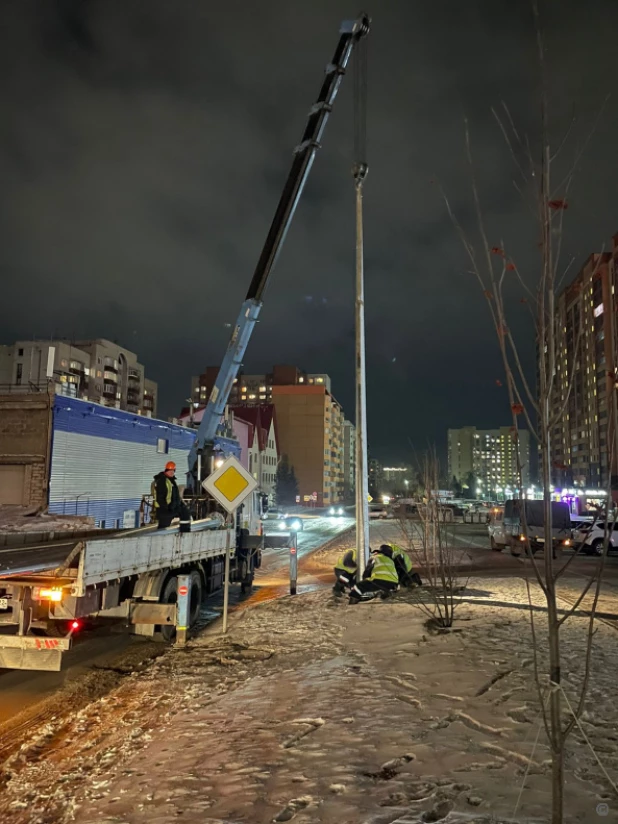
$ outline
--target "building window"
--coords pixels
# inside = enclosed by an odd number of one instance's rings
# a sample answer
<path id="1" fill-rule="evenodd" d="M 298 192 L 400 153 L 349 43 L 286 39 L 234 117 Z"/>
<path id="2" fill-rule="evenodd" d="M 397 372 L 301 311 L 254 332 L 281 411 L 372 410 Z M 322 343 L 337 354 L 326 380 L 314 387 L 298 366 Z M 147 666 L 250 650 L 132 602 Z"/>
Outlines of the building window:
<path id="1" fill-rule="evenodd" d="M 21 385 L 22 381 L 23 368 L 23 364 L 19 363 L 16 366 L 16 385 Z"/>
<path id="2" fill-rule="evenodd" d="M 157 441 L 157 454 L 169 454 L 169 442 L 167 439 L 159 438 Z"/>
<path id="3" fill-rule="evenodd" d="M 18 356 L 21 357 L 24 355 L 24 350 L 23 348 L 19 348 L 18 351 Z"/>

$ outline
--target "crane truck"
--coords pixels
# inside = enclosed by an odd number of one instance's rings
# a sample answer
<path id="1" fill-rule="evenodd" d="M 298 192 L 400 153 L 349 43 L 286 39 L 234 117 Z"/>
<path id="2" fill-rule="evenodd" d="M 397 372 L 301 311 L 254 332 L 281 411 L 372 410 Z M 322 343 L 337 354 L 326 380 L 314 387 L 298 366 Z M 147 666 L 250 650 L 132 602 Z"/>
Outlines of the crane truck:
<path id="1" fill-rule="evenodd" d="M 365 14 L 342 24 L 335 52 L 326 70 L 316 103 L 311 107 L 302 139 L 294 150 L 293 161 L 269 231 L 189 455 L 187 471 L 187 497 L 195 518 L 190 532 L 180 532 L 177 527 L 160 530 L 152 528 L 107 532 L 69 542 L 52 542 L 44 550 L 34 549 L 0 554 L 0 668 L 47 670 L 60 670 L 64 652 L 70 649 L 81 620 L 100 617 L 124 619 L 137 633 L 152 634 L 157 627 L 168 641 L 174 637 L 177 618 L 176 601 L 179 574 L 190 575 L 190 623 L 197 619 L 203 594 L 212 592 L 223 585 L 225 553 L 231 547 L 230 579 L 249 587 L 260 552 L 250 551 L 260 545 L 260 535 L 251 527 L 251 517 L 228 527 L 202 490 L 203 481 L 212 471 L 215 459 L 214 445 L 223 428 L 226 404 L 261 309 L 266 286 L 280 252 L 313 163 L 342 80 L 355 47 L 368 34 L 370 21 Z M 256 512 L 260 503 L 256 499 L 250 505 Z"/>

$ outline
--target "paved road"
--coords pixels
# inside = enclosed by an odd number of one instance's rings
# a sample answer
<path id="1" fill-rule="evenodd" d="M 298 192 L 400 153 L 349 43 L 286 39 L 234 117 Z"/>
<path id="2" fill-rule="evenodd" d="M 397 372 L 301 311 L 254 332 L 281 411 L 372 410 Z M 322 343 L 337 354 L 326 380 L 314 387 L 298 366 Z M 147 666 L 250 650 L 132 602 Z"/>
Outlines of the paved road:
<path id="1" fill-rule="evenodd" d="M 95 668 L 113 667 L 118 656 L 134 653 L 138 659 L 142 649 L 145 656 L 152 652 L 152 641 L 130 634 L 118 626 L 84 632 L 76 637 L 73 649 L 65 654 L 62 672 L 37 672 L 0 670 L 0 724 L 19 712 L 26 710 Z M 353 518 L 303 517 L 305 529 L 298 537 L 299 558 L 303 558 L 341 532 L 353 525 Z M 289 549 L 266 550 L 260 575 L 263 579 L 276 570 L 283 571 L 289 562 Z M 221 615 L 222 593 L 216 593 L 204 603 L 201 622 L 203 626 Z M 231 586 L 230 591 L 230 604 L 234 606 L 242 602 L 239 586 Z M 60 555 L 66 548 L 64 544 L 55 546 L 56 553 Z"/>

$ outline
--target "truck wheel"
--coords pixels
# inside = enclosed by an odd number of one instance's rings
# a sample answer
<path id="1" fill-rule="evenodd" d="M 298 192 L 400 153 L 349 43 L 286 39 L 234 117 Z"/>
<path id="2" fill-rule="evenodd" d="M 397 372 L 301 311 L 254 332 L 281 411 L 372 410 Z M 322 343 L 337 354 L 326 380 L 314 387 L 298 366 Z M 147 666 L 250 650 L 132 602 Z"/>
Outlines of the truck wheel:
<path id="1" fill-rule="evenodd" d="M 192 626 L 198 621 L 200 614 L 203 595 L 203 591 L 202 578 L 197 570 L 193 570 L 191 573 L 190 584 L 190 626 Z"/>
<path id="2" fill-rule="evenodd" d="M 498 546 L 493 536 L 491 536 L 490 542 L 492 551 L 500 552 L 502 551 L 502 547 Z"/>
<path id="3" fill-rule="evenodd" d="M 177 591 L 178 581 L 176 576 L 172 576 L 167 582 L 160 599 L 160 603 L 167 604 L 177 604 Z M 167 624 L 165 625 L 161 625 L 161 635 L 166 642 L 171 642 L 175 639 L 176 633 L 176 627 L 173 625 Z"/>
<path id="4" fill-rule="evenodd" d="M 253 574 L 251 571 L 245 578 L 241 583 L 241 593 L 244 594 L 251 593 L 252 588 L 253 584 Z"/>

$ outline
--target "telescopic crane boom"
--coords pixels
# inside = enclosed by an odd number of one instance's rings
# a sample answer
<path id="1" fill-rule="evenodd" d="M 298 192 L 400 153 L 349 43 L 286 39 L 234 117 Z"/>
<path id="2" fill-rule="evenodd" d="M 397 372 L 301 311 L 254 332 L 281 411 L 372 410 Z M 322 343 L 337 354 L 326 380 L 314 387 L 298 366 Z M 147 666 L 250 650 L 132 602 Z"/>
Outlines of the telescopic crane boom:
<path id="1" fill-rule="evenodd" d="M 310 109 L 309 116 L 300 144 L 295 148 L 293 162 L 248 291 L 232 333 L 227 349 L 197 432 L 196 440 L 189 454 L 189 484 L 198 492 L 201 478 L 197 478 L 197 454 L 213 442 L 254 327 L 258 319 L 269 278 L 280 252 L 310 171 L 343 76 L 355 46 L 369 31 L 370 19 L 365 13 L 355 20 L 342 22 L 340 36 L 332 61 L 326 66 L 326 74 L 316 102 Z"/>

